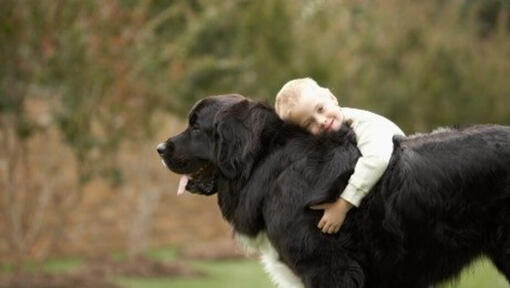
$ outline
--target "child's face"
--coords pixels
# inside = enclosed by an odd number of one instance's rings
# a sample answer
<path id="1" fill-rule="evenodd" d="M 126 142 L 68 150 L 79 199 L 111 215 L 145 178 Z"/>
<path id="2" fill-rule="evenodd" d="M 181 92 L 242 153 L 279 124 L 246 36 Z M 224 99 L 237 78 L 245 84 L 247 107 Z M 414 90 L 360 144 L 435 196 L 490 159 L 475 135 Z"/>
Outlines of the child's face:
<path id="1" fill-rule="evenodd" d="M 325 132 L 336 131 L 341 128 L 344 118 L 339 105 L 337 104 L 336 100 L 329 90 L 321 87 L 315 88 L 308 88 L 303 91 L 302 92 L 298 102 L 293 109 L 289 120 L 308 130 L 311 134 L 317 134 Z"/>

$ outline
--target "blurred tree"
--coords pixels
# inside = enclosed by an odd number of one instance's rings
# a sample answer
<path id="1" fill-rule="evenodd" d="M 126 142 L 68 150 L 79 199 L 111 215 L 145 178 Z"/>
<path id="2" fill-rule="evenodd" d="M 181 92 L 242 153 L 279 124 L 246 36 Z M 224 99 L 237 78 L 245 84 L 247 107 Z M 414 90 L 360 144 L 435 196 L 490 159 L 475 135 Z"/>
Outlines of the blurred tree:
<path id="1" fill-rule="evenodd" d="M 499 25 L 506 27 L 506 31 L 510 30 L 510 17 L 508 17 L 508 11 L 510 7 L 510 2 L 507 0 L 464 0 L 464 6 L 462 10 L 464 15 L 470 12 L 474 12 L 478 23 L 477 27 L 479 35 L 483 38 L 488 36 L 498 29 Z"/>
<path id="2" fill-rule="evenodd" d="M 15 268 L 20 268 L 27 255 L 28 251 L 37 239 L 43 225 L 42 216 L 46 210 L 49 198 L 53 192 L 51 186 L 34 181 L 34 174 L 29 162 L 31 156 L 34 152 L 27 143 L 36 134 L 45 132 L 44 126 L 36 122 L 26 114 L 27 94 L 39 87 L 31 87 L 27 83 L 32 83 L 36 76 L 34 70 L 39 64 L 40 49 L 32 50 L 30 46 L 31 37 L 29 24 L 24 21 L 28 11 L 18 11 L 16 1 L 3 1 L 0 16 L 3 20 L 0 26 L 0 85 L 0 139 L 1 143 L 0 156 L 0 166 L 1 172 L 0 187 L 3 218 L 5 222 L 6 231 L 2 231 L 9 245 L 10 250 L 15 259 Z"/>

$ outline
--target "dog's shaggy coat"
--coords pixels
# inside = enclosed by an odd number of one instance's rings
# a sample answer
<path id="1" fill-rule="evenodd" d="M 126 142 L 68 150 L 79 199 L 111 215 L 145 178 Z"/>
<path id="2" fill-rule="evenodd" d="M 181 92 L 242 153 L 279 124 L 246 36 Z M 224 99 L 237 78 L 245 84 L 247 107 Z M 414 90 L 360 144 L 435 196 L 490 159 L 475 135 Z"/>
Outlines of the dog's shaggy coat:
<path id="1" fill-rule="evenodd" d="M 316 226 L 323 212 L 308 209 L 311 205 L 334 200 L 345 187 L 359 156 L 352 130 L 348 126 L 330 135 L 313 136 L 294 126 L 282 122 L 271 108 L 238 95 L 225 95 L 206 98 L 195 105 L 190 113 L 189 127 L 179 135 L 169 138 L 158 152 L 171 170 L 181 174 L 194 174 L 195 179 L 188 184 L 187 190 L 208 195 L 217 192 L 220 210 L 237 233 L 249 238 L 269 239 L 266 243 L 259 245 L 269 266 L 283 268 L 288 276 L 274 276 L 281 287 L 297 285 L 296 281 L 307 287 L 425 287 L 455 276 L 475 258 L 486 255 L 509 280 L 510 272 L 510 127 L 493 125 L 475 126 L 463 129 L 446 129 L 430 134 L 394 139 L 395 149 L 387 171 L 358 208 L 351 210 L 339 233 L 332 235 L 323 234 Z"/>

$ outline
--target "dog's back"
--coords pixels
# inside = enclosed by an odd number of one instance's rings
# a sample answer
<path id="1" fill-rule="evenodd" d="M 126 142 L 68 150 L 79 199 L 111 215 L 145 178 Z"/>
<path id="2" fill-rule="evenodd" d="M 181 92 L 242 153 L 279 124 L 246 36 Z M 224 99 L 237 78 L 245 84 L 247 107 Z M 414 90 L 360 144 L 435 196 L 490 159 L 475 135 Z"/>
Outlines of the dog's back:
<path id="1" fill-rule="evenodd" d="M 431 134 L 399 140 L 393 159 L 385 175 L 359 208 L 350 213 L 339 234 L 333 235 L 323 235 L 316 227 L 321 213 L 306 209 L 306 205 L 335 198 L 343 189 L 359 154 L 353 148 L 353 143 L 345 143 L 339 146 L 320 142 L 316 152 L 312 149 L 285 165 L 281 157 L 278 163 L 283 166 L 277 176 L 273 175 L 273 186 L 265 202 L 264 213 L 268 235 L 279 251 L 283 261 L 301 275 L 328 274 L 329 278 L 314 280 L 321 284 L 334 279 L 341 282 L 357 283 L 364 281 L 363 270 L 367 273 L 366 282 L 369 287 L 423 287 L 455 275 L 474 258 L 483 254 L 488 255 L 507 277 L 510 246 L 510 172 L 510 128 L 502 126 L 478 126 L 462 130 L 445 130 Z M 344 272 L 335 276 L 336 270 Z M 279 151 L 290 154 L 294 151 Z"/>
<path id="2" fill-rule="evenodd" d="M 508 278 L 510 272 L 506 266 L 497 263 L 509 263 L 510 213 L 510 126 L 481 125 L 458 130 L 448 129 L 403 140 L 397 148 L 394 161 L 379 185 L 374 198 L 384 204 L 379 212 L 369 211 L 383 217 L 382 226 L 403 249 L 387 258 L 402 259 L 400 268 L 409 270 L 408 274 L 400 273 L 398 277 L 408 278 L 408 281 L 423 278 L 436 281 L 443 280 L 456 274 L 471 260 L 481 255 L 489 256 Z"/>

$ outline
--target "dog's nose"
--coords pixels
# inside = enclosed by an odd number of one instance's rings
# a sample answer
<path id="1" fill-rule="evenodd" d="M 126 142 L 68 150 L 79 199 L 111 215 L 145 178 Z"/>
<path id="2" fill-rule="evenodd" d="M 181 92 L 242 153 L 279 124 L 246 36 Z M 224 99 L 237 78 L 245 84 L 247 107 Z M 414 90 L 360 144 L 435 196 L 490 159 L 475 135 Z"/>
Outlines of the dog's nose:
<path id="1" fill-rule="evenodd" d="M 163 155 L 166 149 L 166 144 L 164 143 L 160 143 L 157 147 L 157 152 L 161 155 Z"/>
<path id="2" fill-rule="evenodd" d="M 159 144 L 158 144 L 157 148 L 157 152 L 161 155 L 168 154 L 168 155 L 172 154 L 173 151 L 175 146 L 174 145 L 172 142 L 168 141 L 169 142 L 163 142 Z"/>

